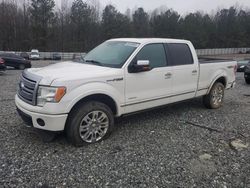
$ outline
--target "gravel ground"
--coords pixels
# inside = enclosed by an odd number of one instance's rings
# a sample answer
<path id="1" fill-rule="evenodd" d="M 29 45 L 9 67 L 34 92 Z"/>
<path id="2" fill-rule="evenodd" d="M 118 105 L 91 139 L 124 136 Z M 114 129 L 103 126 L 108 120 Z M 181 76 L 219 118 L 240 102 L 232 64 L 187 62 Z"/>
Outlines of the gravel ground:
<path id="1" fill-rule="evenodd" d="M 26 128 L 15 110 L 14 97 L 21 71 L 10 69 L 0 76 L 0 187 L 224 187 L 250 187 L 250 130 L 250 85 L 245 84 L 242 73 L 237 74 L 237 85 L 235 89 L 226 92 L 224 106 L 217 110 L 209 110 L 203 107 L 200 98 L 189 101 L 171 105 L 159 109 L 122 118 L 116 120 L 116 129 L 110 138 L 100 143 L 80 148 L 76 148 L 69 144 L 63 134 L 59 135 L 54 142 L 43 143 L 37 133 L 32 129 Z M 39 67 L 49 64 L 48 62 L 37 61 L 32 64 Z M 243 142 L 236 147 L 232 141 L 239 141 Z"/>

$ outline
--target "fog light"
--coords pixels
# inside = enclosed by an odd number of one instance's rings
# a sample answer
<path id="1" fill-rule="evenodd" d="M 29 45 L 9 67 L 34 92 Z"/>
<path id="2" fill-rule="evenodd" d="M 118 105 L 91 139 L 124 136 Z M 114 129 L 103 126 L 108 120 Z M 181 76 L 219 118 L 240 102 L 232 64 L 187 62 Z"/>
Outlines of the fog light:
<path id="1" fill-rule="evenodd" d="M 38 117 L 37 122 L 40 126 L 45 126 L 45 124 L 44 119 L 43 121 L 40 117 L 39 119 Z"/>

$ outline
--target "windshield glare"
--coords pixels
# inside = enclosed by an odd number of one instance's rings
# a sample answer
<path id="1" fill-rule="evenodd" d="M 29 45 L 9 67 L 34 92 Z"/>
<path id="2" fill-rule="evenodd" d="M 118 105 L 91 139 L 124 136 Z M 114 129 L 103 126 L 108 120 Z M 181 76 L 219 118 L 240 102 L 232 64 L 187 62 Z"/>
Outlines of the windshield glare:
<path id="1" fill-rule="evenodd" d="M 84 62 L 91 62 L 89 61 L 95 62 L 99 62 L 100 66 L 104 66 L 116 68 L 121 68 L 126 61 L 129 57 L 139 45 L 139 43 L 130 42 L 114 41 L 108 41 L 101 44 L 88 53 L 84 58 Z"/>

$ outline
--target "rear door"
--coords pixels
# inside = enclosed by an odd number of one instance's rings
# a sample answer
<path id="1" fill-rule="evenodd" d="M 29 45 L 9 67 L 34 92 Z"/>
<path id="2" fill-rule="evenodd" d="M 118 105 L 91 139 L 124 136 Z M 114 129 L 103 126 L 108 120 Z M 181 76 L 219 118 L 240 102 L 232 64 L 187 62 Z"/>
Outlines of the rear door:
<path id="1" fill-rule="evenodd" d="M 173 97 L 171 98 L 171 102 L 174 102 L 191 98 L 195 97 L 195 95 L 197 88 L 197 84 L 199 72 L 199 68 L 197 63 L 195 63 L 190 49 L 188 45 L 185 43 L 167 43 L 166 46 L 167 53 L 169 57 L 169 62 L 173 69 L 173 89 L 172 87 Z"/>

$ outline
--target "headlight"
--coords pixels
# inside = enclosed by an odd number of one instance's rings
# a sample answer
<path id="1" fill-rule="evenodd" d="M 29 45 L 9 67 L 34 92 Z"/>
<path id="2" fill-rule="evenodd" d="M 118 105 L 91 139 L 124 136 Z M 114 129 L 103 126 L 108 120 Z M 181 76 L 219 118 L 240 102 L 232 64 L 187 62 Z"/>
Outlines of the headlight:
<path id="1" fill-rule="evenodd" d="M 53 87 L 39 86 L 38 90 L 37 99 L 37 105 L 40 106 L 44 106 L 46 102 L 53 102 L 55 103 L 60 101 L 63 96 L 64 96 L 66 92 L 66 88 L 64 87 Z"/>

